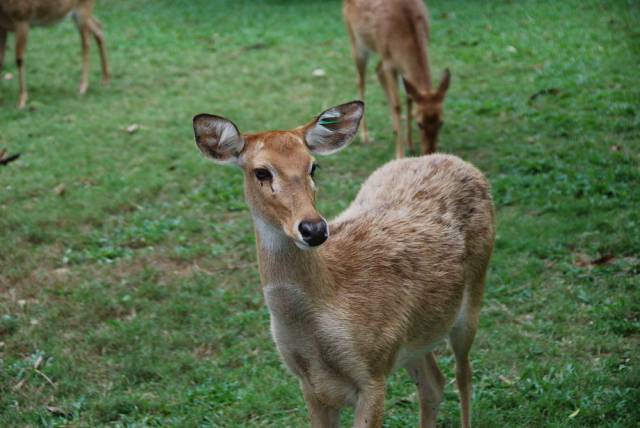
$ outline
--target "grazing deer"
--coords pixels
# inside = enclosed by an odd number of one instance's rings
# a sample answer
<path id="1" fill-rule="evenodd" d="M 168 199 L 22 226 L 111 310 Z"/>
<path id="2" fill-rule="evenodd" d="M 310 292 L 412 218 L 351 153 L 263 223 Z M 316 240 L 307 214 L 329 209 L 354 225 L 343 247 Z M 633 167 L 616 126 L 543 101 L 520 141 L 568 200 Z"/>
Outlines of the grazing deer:
<path id="1" fill-rule="evenodd" d="M 84 95 L 88 87 L 89 69 L 89 34 L 93 35 L 100 50 L 103 76 L 103 81 L 108 82 L 110 75 L 103 32 L 101 24 L 92 14 L 93 0 L 0 0 L 0 70 L 2 67 L 8 32 L 15 31 L 15 47 L 16 59 L 19 75 L 19 95 L 18 108 L 24 108 L 28 98 L 26 86 L 25 68 L 24 59 L 28 33 L 31 25 L 41 26 L 56 23 L 72 12 L 77 27 L 80 33 L 82 44 L 82 74 L 79 92 Z"/>
<path id="2" fill-rule="evenodd" d="M 381 59 L 376 69 L 378 77 L 389 103 L 396 143 L 396 158 L 404 157 L 404 144 L 401 132 L 401 103 L 398 86 L 398 76 L 402 77 L 407 95 L 407 142 L 410 150 L 413 151 L 412 136 L 412 118 L 413 110 L 412 101 L 416 104 L 416 121 L 420 129 L 422 154 L 435 153 L 438 134 L 443 122 L 443 103 L 450 81 L 450 73 L 447 68 L 437 89 L 433 88 L 427 53 L 427 41 L 429 34 L 429 28 L 427 10 L 422 0 L 344 0 L 343 12 L 351 43 L 352 53 L 358 74 L 360 99 L 365 99 L 365 80 L 367 61 L 371 52 L 377 52 Z M 368 131 L 363 117 L 362 130 L 363 143 L 369 143 Z"/>
<path id="3" fill-rule="evenodd" d="M 195 116 L 193 122 L 196 143 L 203 154 L 220 163 L 239 166 L 244 174 L 245 196 L 255 227 L 260 275 L 265 300 L 271 315 L 271 329 L 279 352 L 287 367 L 298 376 L 314 427 L 338 427 L 340 408 L 348 404 L 355 407 L 355 427 L 380 427 L 382 423 L 386 380 L 396 368 L 405 367 L 417 385 L 420 403 L 422 427 L 435 427 L 437 409 L 443 395 L 444 378 L 437 366 L 432 350 L 439 341 L 448 337 L 455 353 L 457 382 L 460 391 L 463 427 L 470 426 L 471 372 L 468 355 L 477 329 L 486 271 L 494 241 L 494 211 L 488 182 L 475 167 L 451 155 L 436 155 L 391 161 L 370 176 L 349 208 L 329 224 L 315 209 L 315 177 L 317 164 L 313 156 L 331 154 L 345 147 L 353 139 L 364 112 L 364 103 L 356 101 L 328 109 L 306 125 L 291 130 L 241 134 L 235 124 L 223 117 L 205 114 Z"/>

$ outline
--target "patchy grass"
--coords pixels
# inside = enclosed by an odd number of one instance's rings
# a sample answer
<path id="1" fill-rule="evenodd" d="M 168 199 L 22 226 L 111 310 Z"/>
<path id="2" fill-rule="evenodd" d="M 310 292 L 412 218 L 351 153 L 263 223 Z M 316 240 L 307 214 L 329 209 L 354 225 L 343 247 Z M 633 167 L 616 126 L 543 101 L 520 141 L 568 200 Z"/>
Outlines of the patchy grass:
<path id="1" fill-rule="evenodd" d="M 114 80 L 108 88 L 100 86 L 97 50 L 92 51 L 92 86 L 84 98 L 76 95 L 80 71 L 79 41 L 72 22 L 31 32 L 27 56 L 30 110 L 16 111 L 17 81 L 0 79 L 0 146 L 23 155 L 0 172 L 0 426 L 305 426 L 307 415 L 296 380 L 283 369 L 268 333 L 268 316 L 258 287 L 252 227 L 243 202 L 241 174 L 231 168 L 216 167 L 200 158 L 192 139 L 191 116 L 202 111 L 230 116 L 243 130 L 288 128 L 304 123 L 325 107 L 356 98 L 355 74 L 338 1 L 114 1 L 98 3 L 97 14 L 105 24 Z M 637 350 L 640 343 L 640 73 L 640 8 L 635 1 L 447 1 L 433 2 L 431 58 L 438 74 L 446 65 L 454 72 L 440 148 L 476 163 L 491 178 L 498 210 L 499 230 L 478 337 L 473 350 L 475 426 L 635 426 L 640 418 L 640 367 Z M 341 154 L 322 160 L 320 210 L 330 217 L 346 207 L 367 175 L 392 156 L 390 117 L 371 65 L 366 109 L 375 144 L 366 148 L 357 142 Z M 417 426 L 418 412 L 413 386 L 403 372 L 389 384 L 385 427 Z M 447 384 L 439 425 L 454 426 L 459 423 L 455 386 Z M 454 378 L 451 353 L 442 346 L 439 361 L 449 380 Z M 10 46 L 4 72 L 16 74 Z M 326 70 L 326 78 L 311 75 L 316 67 Z M 126 126 L 140 124 L 138 132 L 127 134 Z"/>

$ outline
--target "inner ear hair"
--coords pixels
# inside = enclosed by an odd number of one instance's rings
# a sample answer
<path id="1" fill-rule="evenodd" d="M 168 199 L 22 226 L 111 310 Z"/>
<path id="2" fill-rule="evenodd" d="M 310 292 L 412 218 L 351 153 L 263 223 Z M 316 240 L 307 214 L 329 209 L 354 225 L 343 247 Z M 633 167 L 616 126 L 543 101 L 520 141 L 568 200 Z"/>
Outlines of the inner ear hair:
<path id="1" fill-rule="evenodd" d="M 303 128 L 305 141 L 308 147 L 312 152 L 320 154 L 330 154 L 335 152 L 346 146 L 352 140 L 355 135 L 364 112 L 364 104 L 360 101 L 354 101 L 333 107 L 324 111 L 311 122 Z"/>
<path id="2" fill-rule="evenodd" d="M 193 118 L 193 123 L 195 138 L 197 144 L 202 153 L 220 163 L 237 163 L 240 155 L 244 147 L 244 141 L 235 124 L 231 121 L 221 116 L 206 114 L 199 114 Z"/>

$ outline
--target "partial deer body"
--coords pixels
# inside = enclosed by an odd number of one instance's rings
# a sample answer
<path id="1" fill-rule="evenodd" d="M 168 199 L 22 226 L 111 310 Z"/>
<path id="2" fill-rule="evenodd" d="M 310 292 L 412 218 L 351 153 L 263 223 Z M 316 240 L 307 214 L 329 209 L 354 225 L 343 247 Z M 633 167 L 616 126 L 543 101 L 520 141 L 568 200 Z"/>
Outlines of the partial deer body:
<path id="1" fill-rule="evenodd" d="M 195 138 L 201 151 L 218 162 L 238 165 L 245 174 L 245 196 L 254 220 L 263 293 L 271 315 L 271 331 L 284 363 L 299 379 L 310 413 L 313 427 L 338 427 L 340 409 L 346 405 L 355 407 L 355 427 L 382 427 L 386 381 L 394 370 L 405 367 L 418 386 L 422 427 L 433 427 L 445 382 L 431 351 L 442 339 L 449 338 L 455 353 L 464 427 L 470 425 L 471 371 L 467 357 L 476 332 L 485 277 L 494 241 L 494 213 L 488 182 L 478 170 L 454 156 L 436 155 L 392 161 L 371 174 L 350 207 L 328 225 L 315 208 L 314 154 L 329 154 L 347 145 L 354 136 L 363 113 L 363 103 L 353 102 L 329 109 L 307 125 L 288 131 L 240 134 L 233 123 L 219 116 L 201 115 L 194 117 Z"/>
<path id="2" fill-rule="evenodd" d="M 0 5 L 0 69 L 2 68 L 8 32 L 15 32 L 15 42 L 16 60 L 19 76 L 19 96 L 18 107 L 23 108 L 26 104 L 28 97 L 26 86 L 25 64 L 24 60 L 28 34 L 30 26 L 44 26 L 53 24 L 63 19 L 71 12 L 81 37 L 82 47 L 82 74 L 79 92 L 84 95 L 88 87 L 89 71 L 89 36 L 93 35 L 100 50 L 104 83 L 109 80 L 110 75 L 103 32 L 101 24 L 92 14 L 93 0 L 1 0 Z"/>
<path id="3" fill-rule="evenodd" d="M 365 92 L 365 78 L 368 59 L 371 53 L 378 53 L 380 60 L 376 72 L 389 103 L 396 142 L 396 158 L 404 157 L 405 144 L 401 130 L 401 102 L 397 78 L 402 77 L 407 93 L 407 144 L 412 151 L 412 129 L 413 101 L 416 105 L 415 117 L 420 130 L 422 154 L 435 153 L 438 134 L 443 122 L 443 104 L 450 80 L 450 72 L 446 70 L 438 88 L 433 88 L 427 53 L 427 42 L 429 35 L 429 27 L 427 11 L 422 0 L 344 0 L 343 12 L 351 43 L 352 53 L 358 74 L 360 98 L 364 100 Z M 365 144 L 369 142 L 368 129 L 363 118 L 362 129 L 362 138 Z"/>

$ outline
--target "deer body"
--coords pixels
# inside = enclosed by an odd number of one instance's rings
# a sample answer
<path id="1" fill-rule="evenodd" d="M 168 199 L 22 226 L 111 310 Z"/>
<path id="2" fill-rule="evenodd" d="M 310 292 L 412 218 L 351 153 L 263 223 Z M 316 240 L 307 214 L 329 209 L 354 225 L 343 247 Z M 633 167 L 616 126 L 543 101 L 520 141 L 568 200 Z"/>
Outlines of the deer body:
<path id="1" fill-rule="evenodd" d="M 429 26 L 427 10 L 422 0 L 344 0 L 343 12 L 351 43 L 352 53 L 358 74 L 360 97 L 364 100 L 366 67 L 370 53 L 378 53 L 380 60 L 376 72 L 389 103 L 396 140 L 396 154 L 398 158 L 404 156 L 404 142 L 401 132 L 401 103 L 397 78 L 402 77 L 407 93 L 407 143 L 412 151 L 412 134 L 411 130 L 413 109 L 412 102 L 416 103 L 416 119 L 421 131 L 422 154 L 435 152 L 438 133 L 443 121 L 442 107 L 450 79 L 448 69 L 436 91 L 433 87 L 427 52 L 427 42 L 429 35 Z M 362 136 L 364 143 L 369 143 L 368 130 L 363 119 Z"/>
<path id="2" fill-rule="evenodd" d="M 485 273 L 493 247 L 494 217 L 488 182 L 477 169 L 453 156 L 439 155 L 393 161 L 380 168 L 367 180 L 349 208 L 327 226 L 314 208 L 314 182 L 303 176 L 313 170 L 309 152 L 328 152 L 313 141 L 323 136 L 322 144 L 331 142 L 336 134 L 344 146 L 356 132 L 357 124 L 328 122 L 326 118 L 340 117 L 344 123 L 358 114 L 344 105 L 327 111 L 310 124 L 292 131 L 242 135 L 242 147 L 234 159 L 245 170 L 245 195 L 255 222 L 261 282 L 265 299 L 271 315 L 271 331 L 285 365 L 299 378 L 314 427 L 338 427 L 340 407 L 355 406 L 355 427 L 381 427 L 386 380 L 395 369 L 406 368 L 419 386 L 422 427 L 433 427 L 444 382 L 431 351 L 440 340 L 450 338 L 456 355 L 464 424 L 469 427 L 470 373 L 468 354 L 477 327 Z M 201 150 L 219 161 L 229 162 L 224 155 L 212 154 L 209 136 L 228 134 L 232 131 L 196 123 L 196 137 Z M 222 144 L 215 150 L 231 152 L 232 143 Z M 316 230 L 302 226 L 314 218 Z"/>
<path id="3" fill-rule="evenodd" d="M 65 18 L 69 13 L 73 12 L 73 17 L 80 34 L 82 43 L 82 74 L 79 94 L 84 94 L 88 88 L 89 66 L 89 36 L 93 35 L 100 50 L 103 75 L 103 81 L 109 81 L 110 75 L 103 32 L 101 24 L 92 14 L 93 0 L 1 0 L 0 5 L 0 69 L 2 68 L 8 32 L 15 32 L 16 60 L 19 76 L 19 96 L 18 107 L 23 108 L 26 104 L 28 97 L 26 86 L 26 76 L 24 60 L 28 34 L 30 26 L 45 26 L 54 24 Z"/>

